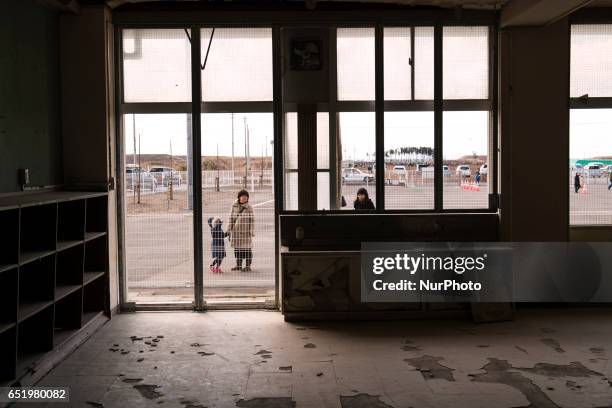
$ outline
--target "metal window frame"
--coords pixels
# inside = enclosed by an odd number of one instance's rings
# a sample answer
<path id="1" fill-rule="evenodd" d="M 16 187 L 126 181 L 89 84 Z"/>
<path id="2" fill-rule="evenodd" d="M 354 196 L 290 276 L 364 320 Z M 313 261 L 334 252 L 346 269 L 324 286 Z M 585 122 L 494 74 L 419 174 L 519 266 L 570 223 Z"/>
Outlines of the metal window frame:
<path id="1" fill-rule="evenodd" d="M 498 149 L 497 130 L 497 13 L 484 11 L 464 11 L 463 16 L 457 16 L 453 10 L 370 9 L 366 7 L 355 11 L 321 10 L 304 21 L 304 10 L 249 10 L 229 13 L 222 9 L 183 11 L 184 7 L 203 8 L 201 4 L 160 11 L 114 11 L 113 16 L 115 31 L 116 109 L 117 119 L 116 165 L 118 190 L 122 187 L 121 176 L 124 169 L 122 158 L 123 144 L 123 113 L 160 113 L 227 112 L 239 110 L 243 112 L 272 112 L 274 126 L 274 174 L 278 182 L 274 182 L 275 206 L 275 267 L 276 302 L 279 298 L 279 236 L 278 219 L 281 214 L 306 214 L 302 211 L 289 211 L 284 209 L 284 171 L 283 152 L 284 112 L 282 88 L 281 43 L 281 28 L 286 27 L 312 27 L 316 26 L 328 28 L 330 33 L 329 62 L 334 68 L 329 70 L 330 98 L 328 106 L 330 135 L 330 180 L 337 178 L 335 162 L 335 136 L 338 111 L 379 112 L 377 124 L 377 145 L 384 140 L 384 121 L 384 111 L 434 111 L 440 116 L 435 124 L 441 136 L 441 111 L 446 110 L 491 110 L 491 130 L 489 136 L 495 153 Z M 405 26 L 411 27 L 411 41 L 414 42 L 414 27 L 440 27 L 452 25 L 468 26 L 485 25 L 491 27 L 490 71 L 491 89 L 488 100 L 456 100 L 450 101 L 414 100 L 414 64 L 411 68 L 411 83 L 412 99 L 404 101 L 384 101 L 384 94 L 378 96 L 383 101 L 338 101 L 336 83 L 336 28 L 341 27 L 367 26 L 374 27 L 378 37 L 375 43 L 382 44 L 382 27 Z M 240 28 L 259 27 L 272 28 L 272 39 L 273 101 L 217 102 L 202 102 L 196 107 L 197 101 L 177 102 L 125 103 L 123 92 L 123 62 L 121 34 L 122 29 L 188 28 L 197 29 L 214 27 L 221 28 Z M 127 305 L 125 286 L 125 232 L 123 223 L 125 212 L 123 196 L 119 193 L 117 202 L 119 245 L 120 304 Z M 440 204 L 433 210 L 405 209 L 391 210 L 378 206 L 377 212 L 386 214 L 475 213 L 498 212 L 498 206 L 490 201 L 489 209 L 444 210 Z M 490 158 L 490 172 L 493 176 L 492 194 L 498 194 L 497 154 Z M 336 214 L 347 214 L 346 210 L 308 211 L 308 213 Z M 381 88 L 384 93 L 384 79 L 380 74 L 375 89 Z M 330 186 L 330 198 L 336 197 L 336 185 L 332 182 Z M 382 162 L 383 150 L 377 149 L 377 165 Z M 384 190 L 377 185 L 377 196 L 384 196 Z M 384 73 L 382 60 L 378 71 Z M 196 250 L 202 252 L 201 244 Z M 410 52 L 414 54 L 414 44 Z M 438 196 L 441 203 L 441 192 Z"/>
<path id="2" fill-rule="evenodd" d="M 608 25 L 612 26 L 612 9 L 607 8 L 595 11 L 590 9 L 583 9 L 571 16 L 569 23 L 569 48 L 570 60 L 567 62 L 571 64 L 571 55 L 572 51 L 571 42 L 571 27 L 579 25 Z M 588 109 L 612 109 L 612 97 L 585 97 L 569 97 L 568 108 L 571 116 L 571 110 Z M 610 227 L 611 224 L 571 224 L 570 210 L 568 212 L 568 224 L 569 228 L 579 228 L 583 227 L 592 228 L 603 228 Z M 571 192 L 567 193 L 568 210 L 571 204 Z M 570 75 L 568 85 L 569 89 L 571 82 L 571 65 L 570 67 Z M 571 139 L 571 132 L 567 137 Z"/>
<path id="3" fill-rule="evenodd" d="M 496 22 L 478 23 L 439 21 L 432 23 L 396 23 L 385 23 L 339 24 L 330 25 L 330 82 L 329 86 L 330 144 L 330 178 L 336 177 L 335 168 L 331 164 L 335 162 L 335 139 L 337 115 L 342 112 L 375 112 L 375 134 L 377 175 L 384 170 L 384 112 L 396 112 L 429 111 L 434 113 L 434 192 L 434 209 L 386 209 L 384 201 L 385 189 L 384 178 L 376 177 L 376 213 L 402 214 L 425 213 L 495 213 L 499 210 L 498 187 L 498 159 L 497 154 L 499 150 L 497 99 L 498 92 L 497 53 L 498 44 L 497 35 L 498 27 Z M 489 156 L 489 198 L 487 207 L 450 209 L 444 208 L 443 193 L 443 173 L 441 164 L 443 160 L 443 114 L 448 111 L 489 111 L 489 123 L 487 155 Z M 434 100 L 414 100 L 415 86 L 414 79 L 415 63 L 411 64 L 411 100 L 384 100 L 384 31 L 385 27 L 403 27 L 410 28 L 411 36 L 411 54 L 414 59 L 414 35 L 415 27 L 434 27 Z M 449 26 L 488 26 L 488 79 L 488 99 L 443 99 L 443 28 Z M 373 28 L 375 33 L 375 101 L 337 100 L 336 34 L 338 28 L 365 28 Z M 280 214 L 347 214 L 343 209 L 308 211 L 283 209 Z M 335 196 L 335 183 L 330 182 L 330 200 Z M 326 108 L 323 103 L 319 109 Z"/>
<path id="4" fill-rule="evenodd" d="M 191 115 L 192 135 L 192 166 L 194 174 L 201 174 L 201 164 L 200 160 L 202 140 L 201 113 L 273 113 L 274 138 L 279 141 L 282 137 L 282 123 L 280 129 L 277 121 L 279 105 L 275 100 L 269 101 L 202 101 L 201 38 L 201 30 L 214 27 L 210 25 L 194 24 L 165 25 L 149 24 L 143 26 L 116 24 L 114 28 L 115 43 L 116 109 L 117 120 L 116 125 L 116 161 L 117 199 L 119 270 L 119 303 L 122 310 L 134 310 L 137 303 L 128 301 L 127 292 L 127 275 L 125 253 L 125 201 L 122 177 L 125 167 L 123 152 L 124 133 L 123 118 L 125 114 L 182 114 Z M 127 29 L 170 29 L 172 28 L 190 29 L 191 50 L 191 86 L 192 100 L 185 102 L 125 102 L 123 74 L 124 66 L 122 32 Z M 193 310 L 202 312 L 207 309 L 204 296 L 203 279 L 203 239 L 202 220 L 203 216 L 202 183 L 201 177 L 193 177 L 193 197 L 194 291 Z M 217 28 L 270 28 L 272 32 L 272 77 L 273 95 L 278 95 L 282 92 L 279 84 L 280 72 L 280 55 L 276 48 L 280 42 L 279 26 L 267 24 L 257 25 L 223 25 L 213 26 Z M 279 297 L 279 259 L 278 214 L 283 202 L 275 199 L 274 231 L 275 235 L 275 296 L 274 303 L 277 304 Z M 282 158 L 282 143 L 274 142 L 274 156 Z M 276 182 L 274 186 L 275 197 L 282 197 L 282 183 Z M 282 169 L 282 162 L 274 160 L 274 175 L 278 174 Z M 187 303 L 180 303 L 170 307 L 183 309 Z"/>

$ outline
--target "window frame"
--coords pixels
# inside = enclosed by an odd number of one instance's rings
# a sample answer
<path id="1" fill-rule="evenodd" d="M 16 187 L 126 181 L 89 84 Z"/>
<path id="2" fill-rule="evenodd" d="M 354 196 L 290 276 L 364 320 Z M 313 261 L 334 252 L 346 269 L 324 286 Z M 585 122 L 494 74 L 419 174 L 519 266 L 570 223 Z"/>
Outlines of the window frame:
<path id="1" fill-rule="evenodd" d="M 569 100 L 568 109 L 571 118 L 571 110 L 581 110 L 612 109 L 612 96 L 606 97 L 592 97 L 588 96 L 585 98 L 581 96 L 575 97 L 571 97 L 571 55 L 572 51 L 571 42 L 572 26 L 589 25 L 608 25 L 612 26 L 612 14 L 608 8 L 606 13 L 599 13 L 599 9 L 595 14 L 593 10 L 585 9 L 573 15 L 569 21 L 569 51 L 570 57 L 568 61 L 569 68 L 568 89 Z M 567 198 L 568 208 L 567 220 L 569 228 L 609 228 L 612 224 L 608 223 L 599 223 L 585 224 L 581 223 L 573 224 L 571 221 L 571 191 L 568 190 Z M 568 142 L 571 142 L 571 132 L 568 136 Z M 571 158 L 568 154 L 567 160 L 568 166 Z"/>
<path id="2" fill-rule="evenodd" d="M 114 25 L 114 68 L 115 82 L 114 86 L 115 106 L 115 169 L 116 191 L 123 192 L 123 174 L 125 170 L 124 155 L 124 116 L 130 114 L 180 114 L 191 115 L 192 131 L 192 152 L 201 152 L 202 136 L 201 121 L 203 113 L 273 113 L 274 136 L 282 134 L 281 125 L 277 118 L 280 106 L 273 97 L 279 93 L 279 55 L 278 51 L 280 34 L 279 27 L 269 23 L 253 24 L 192 24 L 186 23 L 160 24 L 120 23 Z M 271 28 L 272 44 L 272 88 L 273 99 L 269 101 L 206 102 L 202 100 L 202 75 L 201 62 L 204 57 L 202 47 L 201 30 L 209 28 Z M 191 78 L 191 102 L 126 102 L 124 92 L 124 77 L 123 30 L 130 29 L 183 29 L 189 39 L 192 59 L 189 67 Z M 206 309 L 203 285 L 203 239 L 202 220 L 203 216 L 202 201 L 201 177 L 193 177 L 193 235 L 194 251 L 193 256 L 194 290 L 193 309 L 199 312 Z M 135 308 L 137 304 L 128 301 L 127 272 L 127 263 L 125 257 L 125 204 L 123 194 L 118 193 L 116 206 L 118 223 L 117 228 L 118 244 L 119 302 L 122 307 Z M 275 238 L 275 255 L 277 259 L 274 276 L 275 286 L 275 301 L 279 300 L 279 284 L 277 267 L 279 254 L 279 241 Z M 201 173 L 201 162 L 199 154 L 192 154 L 193 174 Z M 272 155 L 283 158 L 282 143 L 275 143 Z M 282 182 L 274 182 L 274 197 L 282 196 Z M 277 200 L 275 204 L 274 230 L 278 231 L 278 215 L 280 208 Z M 275 177 L 280 174 L 284 163 L 275 162 L 273 171 Z M 141 48 L 137 46 L 136 51 L 141 52 Z M 194 63 L 194 56 L 200 60 Z"/>
<path id="3" fill-rule="evenodd" d="M 336 195 L 334 179 L 339 176 L 333 165 L 334 161 L 336 125 L 339 112 L 374 112 L 376 117 L 376 174 L 384 174 L 384 113 L 394 111 L 410 112 L 415 111 L 429 111 L 434 113 L 434 163 L 442 163 L 443 147 L 442 118 L 444 111 L 489 111 L 488 151 L 489 187 L 487 208 L 460 208 L 444 209 L 443 204 L 443 171 L 441 166 L 434 166 L 434 209 L 385 209 L 384 196 L 385 192 L 384 177 L 376 177 L 376 209 L 368 212 L 388 214 L 474 213 L 497 213 L 499 208 L 498 173 L 498 154 L 499 150 L 498 129 L 498 66 L 497 62 L 498 26 L 496 22 L 456 22 L 446 21 L 430 22 L 401 22 L 386 24 L 379 23 L 329 24 L 329 62 L 330 66 L 329 103 L 318 103 L 317 112 L 329 112 L 330 136 L 329 150 L 330 157 L 330 201 Z M 414 65 L 411 65 L 411 100 L 384 100 L 384 31 L 385 27 L 406 27 L 411 29 L 411 53 L 414 54 L 414 27 L 432 27 L 434 31 L 434 100 L 415 100 Z M 450 26 L 488 26 L 488 99 L 443 99 L 442 54 L 442 43 L 443 27 Z M 337 39 L 336 34 L 338 28 L 374 28 L 375 38 L 375 101 L 338 100 L 337 91 Z M 287 210 L 283 207 L 280 214 L 351 214 L 345 209 L 315 210 Z M 295 104 L 285 104 L 283 113 L 290 111 L 286 108 Z"/>
<path id="4" fill-rule="evenodd" d="M 491 181 L 489 185 L 489 204 L 487 208 L 444 209 L 442 195 L 442 169 L 435 168 L 434 197 L 434 209 L 386 209 L 384 205 L 384 178 L 376 177 L 376 213 L 402 214 L 437 213 L 496 213 L 499 208 L 498 173 L 498 138 L 497 85 L 498 25 L 493 15 L 488 13 L 474 13 L 475 18 L 465 18 L 459 21 L 441 12 L 442 17 L 414 18 L 397 17 L 386 19 L 383 24 L 378 13 L 350 22 L 334 23 L 327 21 L 299 24 L 292 20 L 246 24 L 232 23 L 219 24 L 205 23 L 192 24 L 182 23 L 157 24 L 129 23 L 130 17 L 120 15 L 115 26 L 118 62 L 116 75 L 121 79 L 123 67 L 121 51 L 121 30 L 139 28 L 179 28 L 190 29 L 250 27 L 257 28 L 272 28 L 273 44 L 273 59 L 278 56 L 280 28 L 300 25 L 324 27 L 329 30 L 330 97 L 328 103 L 318 103 L 317 112 L 329 113 L 330 141 L 330 181 L 337 177 L 333 159 L 337 118 L 338 112 L 374 112 L 376 116 L 376 157 L 377 175 L 384 167 L 384 111 L 434 111 L 434 151 L 439 152 L 434 159 L 435 163 L 442 163 L 442 111 L 489 111 L 489 173 Z M 411 53 L 414 54 L 414 27 L 434 27 L 434 100 L 415 100 L 414 66 L 411 66 L 411 100 L 384 100 L 384 63 L 383 36 L 385 27 L 409 27 L 411 32 Z M 464 99 L 442 100 L 442 31 L 444 26 L 487 26 L 489 30 L 489 90 L 488 99 Z M 337 28 L 374 27 L 375 37 L 375 101 L 342 101 L 337 99 L 336 36 Z M 279 146 L 275 150 L 275 162 L 279 163 L 279 168 L 274 170 L 277 180 L 284 180 L 283 144 L 284 114 L 292 108 L 282 101 L 281 70 L 274 62 L 273 89 L 273 101 L 215 102 L 200 101 L 200 113 L 247 112 L 274 112 L 275 131 Z M 128 113 L 192 113 L 192 102 L 124 102 L 122 81 L 117 81 L 118 116 Z M 327 210 L 285 210 L 284 182 L 278 182 L 275 194 L 279 199 L 278 214 L 348 214 L 346 210 L 339 209 Z M 335 196 L 335 183 L 330 182 L 330 198 Z"/>

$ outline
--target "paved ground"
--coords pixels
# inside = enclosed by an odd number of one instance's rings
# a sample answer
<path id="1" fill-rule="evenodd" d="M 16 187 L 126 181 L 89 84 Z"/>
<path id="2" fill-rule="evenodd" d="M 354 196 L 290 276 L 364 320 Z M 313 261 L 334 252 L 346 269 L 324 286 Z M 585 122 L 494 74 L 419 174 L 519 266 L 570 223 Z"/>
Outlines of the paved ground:
<path id="1" fill-rule="evenodd" d="M 573 225 L 589 224 L 612 225 L 612 191 L 608 190 L 608 182 L 606 178 L 591 178 L 586 185 L 586 189 L 577 194 L 574 191 L 573 184 L 570 188 L 570 223 Z"/>
<path id="2" fill-rule="evenodd" d="M 609 310 L 598 309 L 564 310 L 519 310 L 516 321 L 476 325 L 466 321 L 336 322 L 301 324 L 285 323 L 278 312 L 141 313 L 118 315 L 42 380 L 40 386 L 70 386 L 71 403 L 57 406 L 120 408 L 171 407 L 353 408 L 357 407 L 392 408 L 501 408 L 520 407 L 543 408 L 587 408 L 612 406 L 612 367 L 609 363 L 612 351 L 612 328 Z"/>
<path id="3" fill-rule="evenodd" d="M 147 214 L 128 215 L 126 229 L 128 273 L 130 287 L 155 287 L 193 285 L 193 243 L 192 234 L 193 216 L 191 211 L 183 211 L 179 213 L 165 213 L 160 211 Z M 254 260 L 252 272 L 231 272 L 230 268 L 235 265 L 234 253 L 227 238 L 226 247 L 227 256 L 222 266 L 223 274 L 213 274 L 206 267 L 205 274 L 205 284 L 210 286 L 231 285 L 239 281 L 241 285 L 252 286 L 274 286 L 273 268 L 274 264 L 274 203 L 269 192 L 263 193 L 251 193 L 251 203 L 253 207 L 255 220 L 255 237 L 253 243 Z M 204 261 L 206 266 L 211 263 L 211 240 L 210 229 L 207 223 L 209 217 L 219 216 L 225 221 L 223 227 L 226 231 L 232 202 L 235 198 L 234 193 L 219 193 L 220 199 L 204 202 L 203 214 L 204 250 Z"/>

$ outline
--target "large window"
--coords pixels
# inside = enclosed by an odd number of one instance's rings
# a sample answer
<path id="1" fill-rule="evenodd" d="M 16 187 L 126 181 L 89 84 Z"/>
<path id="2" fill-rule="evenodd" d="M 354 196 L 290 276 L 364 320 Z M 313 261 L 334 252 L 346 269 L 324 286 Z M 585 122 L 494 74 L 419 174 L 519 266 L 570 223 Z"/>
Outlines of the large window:
<path id="1" fill-rule="evenodd" d="M 360 100 L 375 100 L 375 84 L 374 80 L 375 62 L 374 56 L 375 46 L 374 28 L 338 28 L 337 33 L 337 92 L 339 101 Z"/>
<path id="2" fill-rule="evenodd" d="M 365 191 L 372 204 L 376 204 L 376 138 L 374 105 L 370 102 L 375 100 L 375 29 L 370 27 L 363 28 L 338 28 L 337 33 L 337 91 L 338 105 L 336 135 L 337 158 L 340 165 L 337 175 L 341 185 L 340 194 L 346 206 L 340 208 L 347 210 L 361 209 L 356 201 L 358 191 Z M 357 101 L 362 102 L 350 106 L 346 101 Z M 354 111 L 357 106 L 360 111 Z"/>
<path id="3" fill-rule="evenodd" d="M 443 116 L 443 205 L 444 209 L 458 210 L 463 209 L 486 209 L 489 205 L 489 125 L 490 110 L 472 110 L 471 106 L 487 106 L 490 99 L 489 62 L 489 28 L 480 26 L 476 27 L 443 27 L 443 94 L 445 109 Z M 449 110 L 452 102 L 459 103 L 454 110 Z"/>
<path id="4" fill-rule="evenodd" d="M 124 247 L 126 258 L 125 272 L 128 292 L 121 299 L 138 302 L 199 302 L 204 298 L 193 293 L 205 293 L 207 302 L 259 301 L 274 298 L 275 278 L 275 208 L 273 158 L 274 147 L 272 65 L 272 28 L 203 28 L 196 32 L 186 29 L 123 29 L 121 54 L 122 86 L 121 117 L 123 121 L 121 171 L 125 234 Z M 199 125 L 193 116 L 192 85 L 201 78 L 201 95 Z M 236 210 L 237 194 L 242 189 L 248 190 L 250 207 L 246 214 Z M 243 225 L 231 235 L 223 251 L 216 242 L 237 223 L 237 213 Z M 191 55 L 197 45 L 201 54 L 200 71 L 192 65 Z M 200 256 L 204 264 L 203 271 L 194 271 L 199 262 L 195 262 Z M 200 215 L 202 234 L 194 235 Z"/>
<path id="5" fill-rule="evenodd" d="M 125 102 L 189 102 L 191 98 L 190 42 L 186 31 L 182 29 L 159 30 L 155 29 L 127 29 L 122 31 L 123 41 L 123 72 L 124 98 Z"/>
<path id="6" fill-rule="evenodd" d="M 612 25 L 571 25 L 570 93 L 571 98 L 570 123 L 570 154 L 567 175 L 570 199 L 570 225 L 612 225 L 611 186 L 612 174 L 612 103 L 609 98 L 612 97 Z"/>
<path id="7" fill-rule="evenodd" d="M 299 121 L 300 113 L 292 111 L 285 115 L 285 210 L 301 210 L 298 195 L 300 188 L 310 190 L 313 181 L 308 176 L 316 171 L 317 210 L 348 210 L 364 208 L 354 204 L 358 194 L 365 191 L 372 202 L 365 207 L 370 210 L 442 211 L 491 210 L 490 194 L 496 192 L 494 163 L 489 162 L 494 146 L 493 86 L 490 49 L 493 43 L 488 26 L 445 26 L 438 29 L 432 26 L 389 26 L 378 30 L 373 27 L 342 27 L 335 30 L 335 38 L 331 37 L 329 77 L 336 80 L 329 84 L 329 101 L 318 99 L 317 109 L 330 107 L 329 112 L 319 112 L 317 119 L 317 167 L 305 160 L 301 163 L 313 169 L 298 168 L 298 152 L 308 148 L 312 117 L 304 123 Z M 307 196 L 301 195 L 309 210 L 314 207 Z M 298 124 L 304 136 L 299 138 Z M 377 45 L 382 47 L 382 53 L 377 53 Z M 434 70 L 437 63 L 441 70 Z"/>
<path id="8" fill-rule="evenodd" d="M 202 29 L 201 44 L 203 60 L 202 83 L 202 101 L 218 101 L 233 102 L 256 101 L 272 101 L 272 33 L 270 28 L 217 28 L 213 29 Z"/>
<path id="9" fill-rule="evenodd" d="M 384 27 L 384 97 L 385 101 L 384 130 L 384 174 L 385 208 L 393 210 L 431 210 L 435 209 L 434 196 L 434 116 L 433 110 L 434 40 L 434 27 Z"/>

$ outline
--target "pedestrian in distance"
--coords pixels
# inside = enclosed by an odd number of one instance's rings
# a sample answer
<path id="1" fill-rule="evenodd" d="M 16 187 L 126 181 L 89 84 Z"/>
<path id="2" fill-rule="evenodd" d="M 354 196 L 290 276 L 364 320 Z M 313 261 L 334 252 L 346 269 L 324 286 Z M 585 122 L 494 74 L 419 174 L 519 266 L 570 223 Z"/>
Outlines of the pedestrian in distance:
<path id="1" fill-rule="evenodd" d="M 251 266 L 253 257 L 252 248 L 252 239 L 254 236 L 254 214 L 253 209 L 249 203 L 249 193 L 245 190 L 238 191 L 237 199 L 232 205 L 227 235 L 229 235 L 231 244 L 234 249 L 234 253 L 237 265 L 230 270 L 235 271 L 240 271 L 247 272 L 251 271 Z M 246 262 L 243 269 L 243 262 Z"/>
<path id="2" fill-rule="evenodd" d="M 374 210 L 375 207 L 372 201 L 369 197 L 368 192 L 365 188 L 360 188 L 357 193 L 356 198 L 354 202 L 354 210 Z"/>
<path id="3" fill-rule="evenodd" d="M 226 235 L 222 228 L 222 220 L 217 217 L 210 217 L 208 220 L 208 224 L 211 230 L 212 241 L 211 244 L 211 253 L 213 261 L 210 266 L 211 272 L 216 273 L 222 273 L 221 266 L 223 260 L 226 256 L 225 245 L 225 237 Z"/>
<path id="4" fill-rule="evenodd" d="M 581 187 L 581 180 L 580 175 L 577 171 L 574 178 L 574 183 L 575 193 L 578 193 Z"/>

